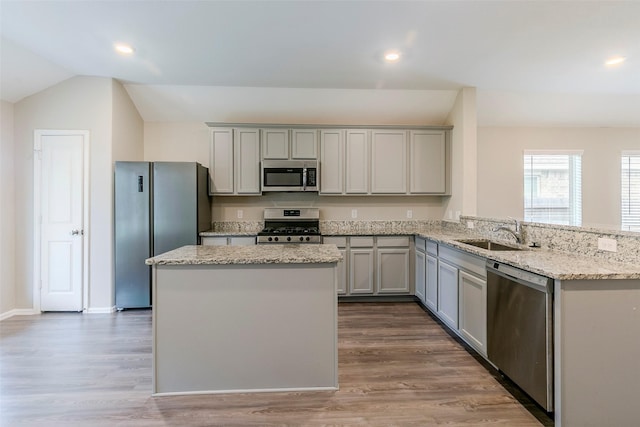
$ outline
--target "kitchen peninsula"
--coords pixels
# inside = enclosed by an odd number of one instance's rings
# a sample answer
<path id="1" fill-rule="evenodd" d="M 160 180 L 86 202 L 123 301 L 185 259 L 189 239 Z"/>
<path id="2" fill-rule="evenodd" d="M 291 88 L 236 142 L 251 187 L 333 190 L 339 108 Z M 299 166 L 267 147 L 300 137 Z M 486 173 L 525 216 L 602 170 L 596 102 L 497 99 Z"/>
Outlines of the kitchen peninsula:
<path id="1" fill-rule="evenodd" d="M 149 259 L 145 262 L 153 267 L 153 394 L 158 395 L 260 391 L 333 390 L 338 388 L 337 343 L 337 263 L 342 258 L 335 245 L 290 245 L 271 246 L 186 246 Z"/>

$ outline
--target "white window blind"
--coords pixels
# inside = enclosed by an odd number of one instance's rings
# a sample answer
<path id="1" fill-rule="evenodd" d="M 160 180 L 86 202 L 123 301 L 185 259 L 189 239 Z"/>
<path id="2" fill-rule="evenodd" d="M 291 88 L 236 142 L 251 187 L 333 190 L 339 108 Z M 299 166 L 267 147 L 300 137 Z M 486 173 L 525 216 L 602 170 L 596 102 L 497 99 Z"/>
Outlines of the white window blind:
<path id="1" fill-rule="evenodd" d="M 623 153 L 622 157 L 621 172 L 621 199 L 622 203 L 621 208 L 621 222 L 623 230 L 636 231 L 640 231 L 640 153 L 636 154 L 627 154 Z"/>
<path id="2" fill-rule="evenodd" d="M 524 153 L 524 221 L 547 223 L 573 225 L 581 226 L 582 218 L 581 163 L 581 153 L 529 152 Z"/>

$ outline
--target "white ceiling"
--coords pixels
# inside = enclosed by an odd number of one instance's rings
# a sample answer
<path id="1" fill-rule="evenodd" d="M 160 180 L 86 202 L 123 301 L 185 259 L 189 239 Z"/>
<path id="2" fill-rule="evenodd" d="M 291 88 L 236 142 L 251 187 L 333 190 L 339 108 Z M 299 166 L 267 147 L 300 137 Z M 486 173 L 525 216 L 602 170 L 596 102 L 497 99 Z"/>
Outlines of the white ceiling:
<path id="1" fill-rule="evenodd" d="M 420 120 L 443 121 L 460 87 L 477 87 L 478 125 L 609 126 L 640 127 L 640 1 L 202 1 L 0 1 L 2 47 L 1 98 L 12 103 L 75 75 L 114 77 L 123 82 L 145 121 L 212 120 L 224 107 L 219 95 L 245 94 L 245 103 L 270 95 L 274 88 L 285 88 L 298 94 L 363 93 L 383 93 L 409 100 L 410 108 L 425 108 Z M 127 58 L 115 55 L 112 45 L 120 40 L 136 47 L 135 56 Z M 398 64 L 387 64 L 380 59 L 383 51 L 393 48 L 401 50 L 403 58 Z M 629 60 L 618 67 L 606 68 L 603 60 L 614 55 L 625 55 Z"/>

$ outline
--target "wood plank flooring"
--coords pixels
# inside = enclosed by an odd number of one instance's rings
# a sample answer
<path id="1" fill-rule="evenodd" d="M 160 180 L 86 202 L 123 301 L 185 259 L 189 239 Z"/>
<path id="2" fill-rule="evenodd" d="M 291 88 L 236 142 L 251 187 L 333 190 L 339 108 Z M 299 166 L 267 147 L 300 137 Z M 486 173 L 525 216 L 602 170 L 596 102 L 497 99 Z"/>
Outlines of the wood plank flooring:
<path id="1" fill-rule="evenodd" d="M 66 313 L 48 313 L 37 316 L 16 316 L 0 323 L 0 426 L 307 426 L 328 425 L 409 426 L 447 425 L 452 426 L 537 426 L 541 425 L 485 368 L 415 303 L 339 303 L 339 371 L 340 391 L 333 392 L 234 394 L 151 397 L 151 311 L 126 311 L 109 315 Z"/>

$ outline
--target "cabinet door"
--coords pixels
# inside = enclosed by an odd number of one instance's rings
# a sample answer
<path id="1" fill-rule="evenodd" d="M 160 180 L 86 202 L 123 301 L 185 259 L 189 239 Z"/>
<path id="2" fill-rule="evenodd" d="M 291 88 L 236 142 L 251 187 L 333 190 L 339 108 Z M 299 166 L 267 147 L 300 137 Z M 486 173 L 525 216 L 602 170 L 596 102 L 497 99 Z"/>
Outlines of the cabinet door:
<path id="1" fill-rule="evenodd" d="M 289 159 L 289 131 L 286 129 L 262 129 L 262 159 Z"/>
<path id="2" fill-rule="evenodd" d="M 348 278 L 347 274 L 348 270 L 348 265 L 347 265 L 349 261 L 347 257 L 347 253 L 346 249 L 339 249 L 339 251 L 343 257 L 342 261 L 338 262 L 337 267 L 338 283 L 338 287 L 337 291 L 338 295 L 347 295 L 347 288 Z"/>
<path id="3" fill-rule="evenodd" d="M 425 253 L 420 251 L 416 250 L 415 255 L 415 294 L 423 304 L 425 303 L 426 281 L 426 257 Z"/>
<path id="4" fill-rule="evenodd" d="M 338 286 L 337 291 L 338 295 L 347 295 L 348 274 L 349 256 L 346 248 L 347 244 L 347 237 L 341 236 L 328 236 L 323 238 L 323 244 L 333 244 L 337 246 L 343 258 L 342 261 L 338 262 Z"/>
<path id="5" fill-rule="evenodd" d="M 415 194 L 442 194 L 446 192 L 446 144 L 445 131 L 411 131 L 410 136 L 410 193 Z"/>
<path id="6" fill-rule="evenodd" d="M 374 288 L 374 251 L 372 247 L 371 249 L 351 249 L 349 255 L 349 274 L 350 278 L 349 282 L 350 286 L 349 290 L 351 295 L 358 294 L 373 294 Z"/>
<path id="7" fill-rule="evenodd" d="M 232 246 L 252 246 L 256 244 L 256 237 L 254 236 L 237 236 L 235 237 L 230 237 L 229 240 L 229 244 Z"/>
<path id="8" fill-rule="evenodd" d="M 344 131 L 342 130 L 322 130 L 320 137 L 320 194 L 343 194 L 344 192 Z"/>
<path id="9" fill-rule="evenodd" d="M 426 275 L 425 304 L 432 312 L 437 313 L 438 307 L 438 259 L 432 255 L 426 254 Z"/>
<path id="10" fill-rule="evenodd" d="M 377 290 L 379 294 L 392 293 L 399 293 L 404 294 L 409 293 L 409 264 L 410 250 L 401 248 L 377 248 Z"/>
<path id="11" fill-rule="evenodd" d="M 227 237 L 225 237 L 205 236 L 204 238 L 203 236 L 201 242 L 203 246 L 226 246 L 228 243 Z"/>
<path id="12" fill-rule="evenodd" d="M 438 308 L 437 313 L 442 320 L 453 329 L 458 330 L 458 269 L 439 259 L 438 266 Z"/>
<path id="13" fill-rule="evenodd" d="M 406 131 L 393 131 L 373 130 L 371 138 L 371 193 L 380 194 L 401 194 L 407 192 L 407 185 L 406 160 L 407 156 L 406 139 Z"/>
<path id="14" fill-rule="evenodd" d="M 346 135 L 346 193 L 351 194 L 367 194 L 369 191 L 369 131 L 363 130 L 347 130 Z"/>
<path id="15" fill-rule="evenodd" d="M 210 183 L 209 190 L 210 194 L 233 194 L 234 190 L 233 131 L 231 128 L 211 128 L 210 155 Z"/>
<path id="16" fill-rule="evenodd" d="M 238 194 L 260 194 L 260 152 L 259 129 L 236 129 L 234 135 L 235 177 L 235 192 Z"/>
<path id="17" fill-rule="evenodd" d="M 486 301 L 487 299 L 486 280 L 479 278 L 464 271 L 459 271 L 459 330 L 464 339 L 479 352 L 483 355 L 487 356 L 486 341 Z"/>
<path id="18" fill-rule="evenodd" d="M 318 131 L 314 129 L 296 129 L 292 131 L 292 142 L 291 159 L 318 159 L 317 144 L 317 135 Z"/>

